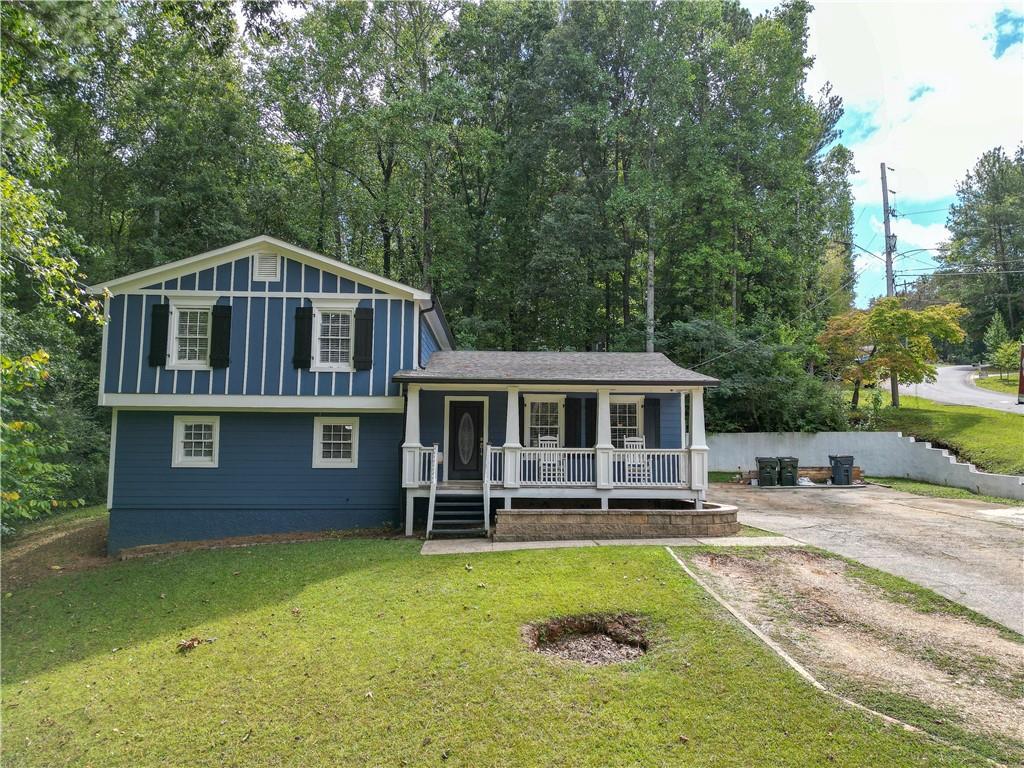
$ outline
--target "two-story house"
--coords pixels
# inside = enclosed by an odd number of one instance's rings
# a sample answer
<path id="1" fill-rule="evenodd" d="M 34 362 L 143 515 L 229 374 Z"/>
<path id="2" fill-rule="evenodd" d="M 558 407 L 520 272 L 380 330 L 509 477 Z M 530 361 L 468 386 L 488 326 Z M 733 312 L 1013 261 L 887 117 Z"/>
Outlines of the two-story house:
<path id="1" fill-rule="evenodd" d="M 494 509 L 549 502 L 598 506 L 654 499 L 683 501 L 699 509 L 708 488 L 702 395 L 716 380 L 677 367 L 661 354 L 454 351 L 452 337 L 439 306 L 428 293 L 269 237 L 259 237 L 94 286 L 93 291 L 107 294 L 98 403 L 113 409 L 108 496 L 111 553 L 143 544 L 276 533 L 404 525 L 407 535 L 422 518 L 428 535 L 449 531 L 488 533 Z"/>

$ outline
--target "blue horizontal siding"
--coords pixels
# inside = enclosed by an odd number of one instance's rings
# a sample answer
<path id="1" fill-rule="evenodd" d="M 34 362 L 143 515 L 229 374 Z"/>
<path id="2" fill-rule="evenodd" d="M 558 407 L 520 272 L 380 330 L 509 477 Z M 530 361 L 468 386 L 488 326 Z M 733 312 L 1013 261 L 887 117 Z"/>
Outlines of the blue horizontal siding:
<path id="1" fill-rule="evenodd" d="M 419 366 L 425 367 L 433 353 L 439 350 L 440 346 L 433 332 L 427 323 L 421 319 L 420 326 L 420 341 Z"/>
<path id="2" fill-rule="evenodd" d="M 149 543 L 295 531 L 397 525 L 400 514 L 400 447 L 403 437 L 403 418 L 400 414 L 332 413 L 360 418 L 357 469 L 313 469 L 313 414 L 287 413 L 224 413 L 220 415 L 218 468 L 171 468 L 174 413 L 162 412 L 121 411 L 118 415 L 109 551 Z"/>

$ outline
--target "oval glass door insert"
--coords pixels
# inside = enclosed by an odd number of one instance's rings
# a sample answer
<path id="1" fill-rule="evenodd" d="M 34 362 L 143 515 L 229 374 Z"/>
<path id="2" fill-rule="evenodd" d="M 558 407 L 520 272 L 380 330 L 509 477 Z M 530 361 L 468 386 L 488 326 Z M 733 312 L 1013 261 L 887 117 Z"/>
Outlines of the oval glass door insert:
<path id="1" fill-rule="evenodd" d="M 458 449 L 460 461 L 464 465 L 470 464 L 473 457 L 475 432 L 473 420 L 469 413 L 463 413 L 459 422 L 457 440 Z"/>

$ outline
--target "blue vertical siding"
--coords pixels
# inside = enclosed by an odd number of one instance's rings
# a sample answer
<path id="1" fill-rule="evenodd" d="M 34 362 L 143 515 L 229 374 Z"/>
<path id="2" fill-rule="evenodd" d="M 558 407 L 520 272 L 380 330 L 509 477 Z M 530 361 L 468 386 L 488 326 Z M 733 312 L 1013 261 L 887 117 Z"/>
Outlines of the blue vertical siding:
<path id="1" fill-rule="evenodd" d="M 164 295 L 120 294 L 111 298 L 104 391 L 108 393 L 181 394 L 368 396 L 398 396 L 401 388 L 391 380 L 396 371 L 414 366 L 416 302 L 389 298 L 371 288 L 292 260 L 285 260 L 283 280 L 275 282 L 250 281 L 248 257 L 156 285 L 153 290 L 180 290 L 197 285 L 212 292 L 255 290 L 255 296 L 218 296 L 217 303 L 233 306 L 229 368 L 210 371 L 174 371 L 148 366 L 149 330 L 154 305 L 168 300 Z M 373 371 L 318 373 L 293 368 L 295 308 L 304 303 L 308 307 L 312 297 L 339 293 L 367 294 L 357 305 L 374 309 Z M 281 295 L 281 291 L 298 294 L 305 287 L 306 298 Z"/>
<path id="2" fill-rule="evenodd" d="M 113 494 L 109 538 L 110 552 L 147 543 L 308 530 L 335 529 L 399 524 L 401 447 L 403 422 L 401 414 L 332 413 L 359 417 L 358 467 L 354 469 L 312 469 L 313 414 L 287 413 L 224 413 L 220 415 L 218 468 L 171 468 L 173 413 L 161 412 L 121 411 L 118 416 Z"/>

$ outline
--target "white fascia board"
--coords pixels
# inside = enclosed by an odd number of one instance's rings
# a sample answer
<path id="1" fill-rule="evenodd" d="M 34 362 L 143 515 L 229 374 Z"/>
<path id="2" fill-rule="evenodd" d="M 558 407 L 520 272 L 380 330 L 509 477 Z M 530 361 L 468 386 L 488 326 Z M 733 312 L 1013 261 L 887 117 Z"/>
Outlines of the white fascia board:
<path id="1" fill-rule="evenodd" d="M 177 410 L 181 411 L 200 410 L 290 411 L 357 411 L 402 413 L 404 409 L 404 397 L 360 396 L 290 396 L 268 395 L 191 395 L 103 393 L 99 399 L 99 405 L 121 409 L 154 410 Z"/>
<path id="2" fill-rule="evenodd" d="M 438 342 L 439 348 L 444 351 L 452 351 L 453 347 L 449 342 L 448 334 L 446 333 L 436 312 L 428 310 L 423 313 L 423 314 L 434 335 Z"/>
<path id="3" fill-rule="evenodd" d="M 170 263 L 91 286 L 88 290 L 93 293 L 122 293 L 161 280 L 166 280 L 218 265 L 246 255 L 247 250 L 253 252 L 269 249 L 309 265 L 343 276 L 403 298 L 429 300 L 429 293 L 330 258 L 323 255 L 268 236 L 260 236 Z M 373 298 L 374 294 L 366 294 L 366 298 Z"/>
<path id="4" fill-rule="evenodd" d="M 657 394 L 687 392 L 692 393 L 703 388 L 656 384 L 644 385 L 618 385 L 614 383 L 564 384 L 549 384 L 544 382 L 499 384 L 495 383 L 445 382 L 421 381 L 409 379 L 399 382 L 404 385 L 417 384 L 421 391 L 436 391 L 485 391 L 504 392 L 513 389 L 524 395 L 530 393 L 596 393 L 598 389 L 608 389 L 612 395 L 620 394 Z"/>

